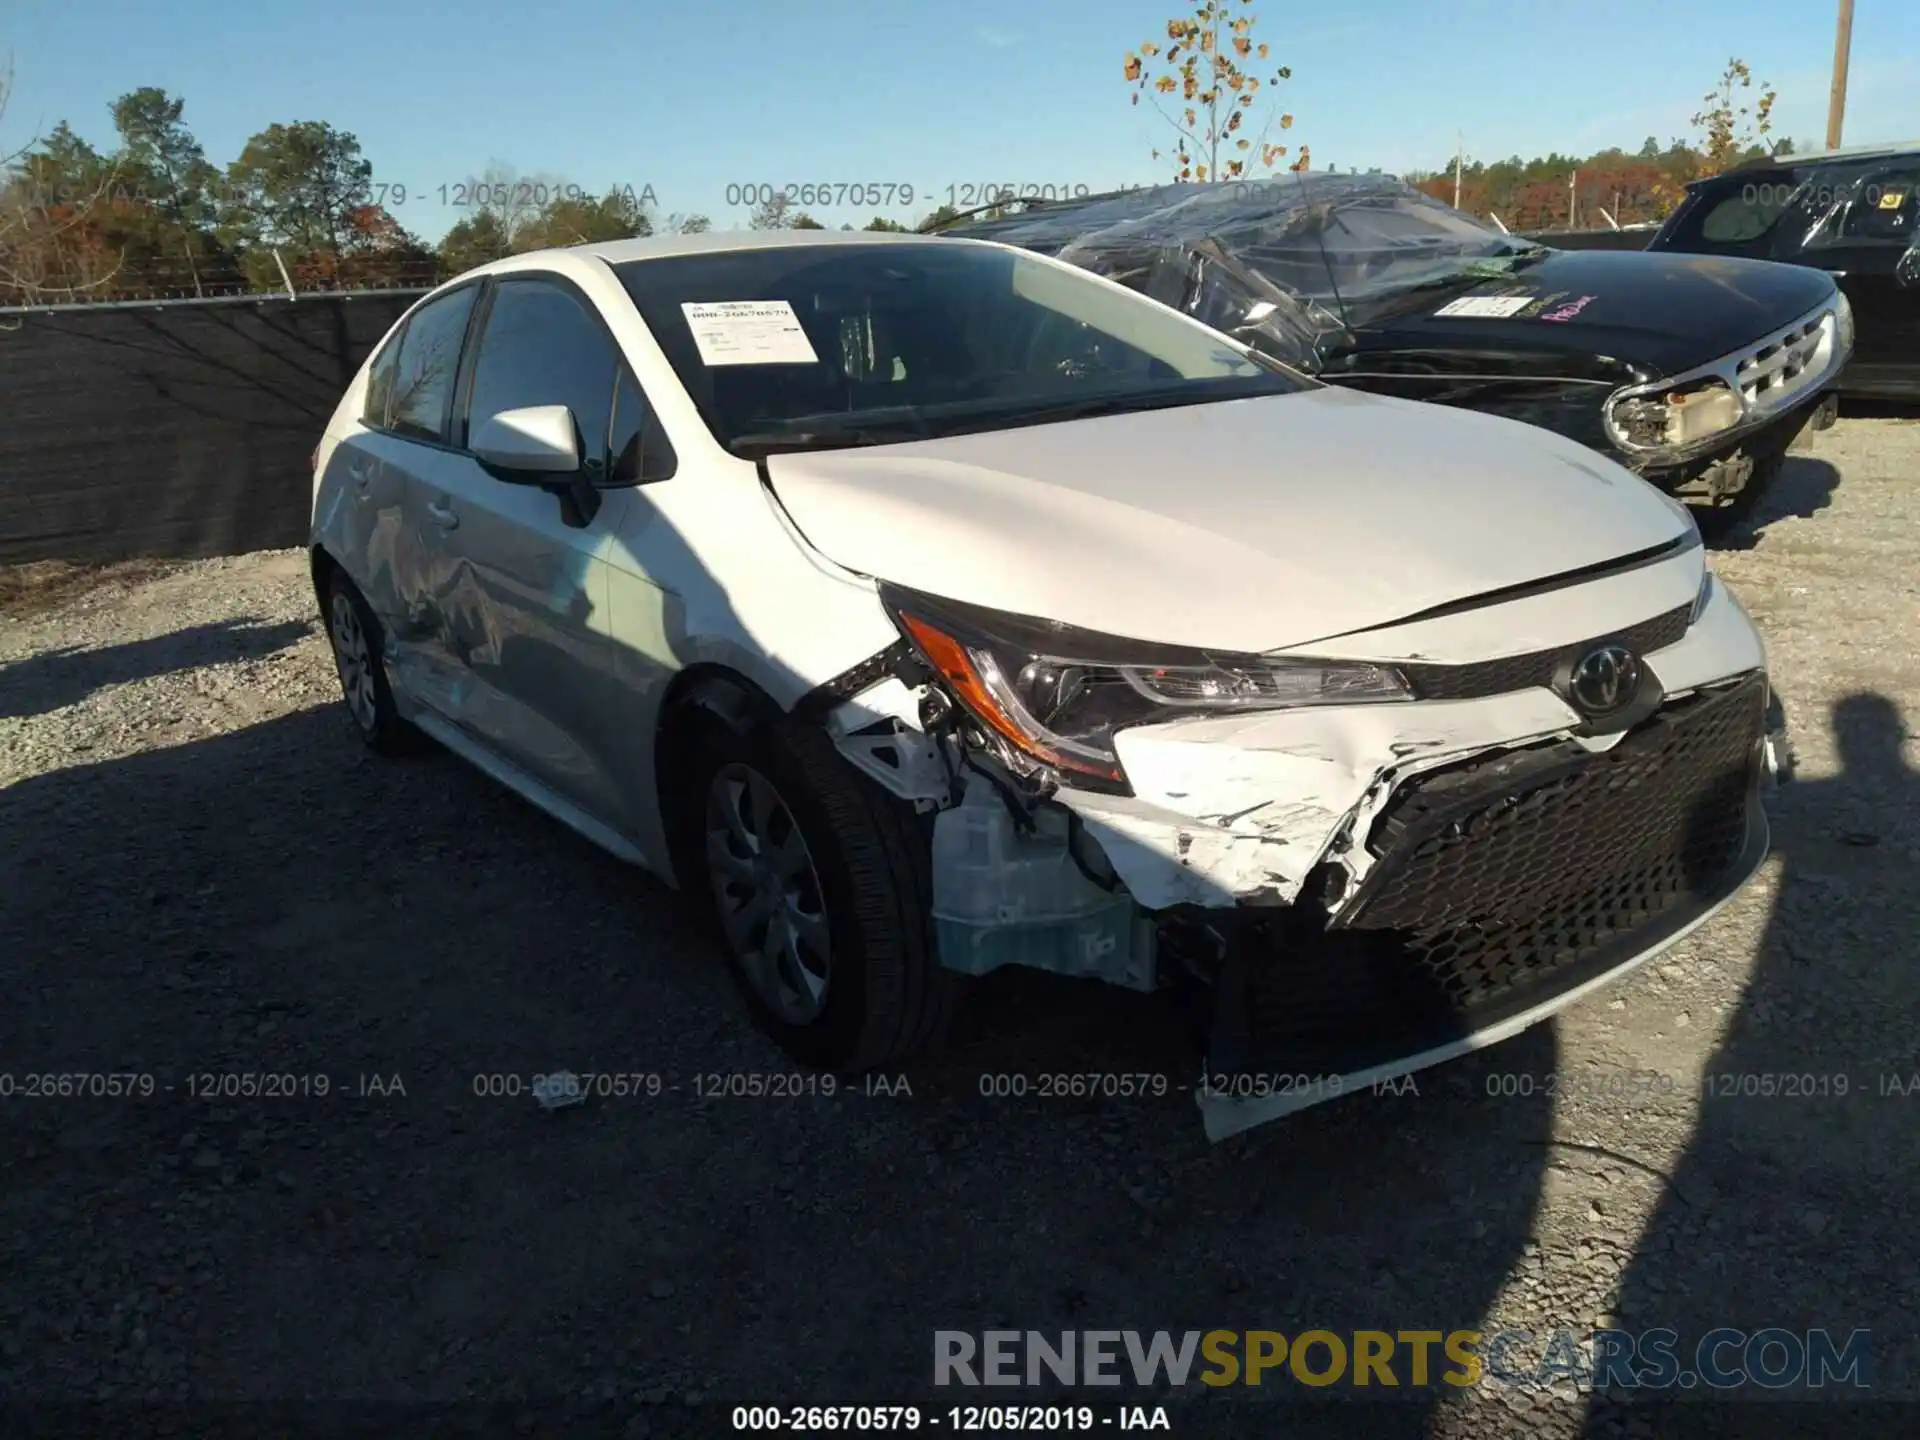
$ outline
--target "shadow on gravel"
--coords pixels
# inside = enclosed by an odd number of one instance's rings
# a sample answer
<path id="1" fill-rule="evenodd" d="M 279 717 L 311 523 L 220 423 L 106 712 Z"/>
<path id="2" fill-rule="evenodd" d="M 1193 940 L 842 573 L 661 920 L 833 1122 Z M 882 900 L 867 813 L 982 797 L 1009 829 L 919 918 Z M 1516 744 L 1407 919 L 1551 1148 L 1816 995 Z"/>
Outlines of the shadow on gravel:
<path id="1" fill-rule="evenodd" d="M 1830 505 L 1841 475 L 1835 466 L 1824 460 L 1799 454 L 1788 454 L 1778 475 L 1757 500 L 1752 514 L 1709 543 L 1714 550 L 1737 551 L 1754 549 L 1766 527 L 1788 518 L 1809 518 Z"/>
<path id="2" fill-rule="evenodd" d="M 304 621 L 238 623 L 221 621 L 179 630 L 144 640 L 98 649 L 55 649 L 0 667 L 0 720 L 47 713 L 77 703 L 101 688 L 222 663 L 257 660 L 290 647 L 312 632 L 313 626 Z"/>
<path id="3" fill-rule="evenodd" d="M 1791 781 L 1772 799 L 1773 847 L 1785 861 L 1776 907 L 1742 1000 L 1705 1067 L 1697 1128 L 1621 1280 L 1618 1309 L 1624 1331 L 1668 1331 L 1665 1381 L 1615 1389 L 1589 1411 L 1588 1434 L 1611 1435 L 1631 1416 L 1639 1434 L 1667 1433 L 1673 1424 L 1703 1420 L 1715 1387 L 1755 1377 L 1732 1397 L 1760 1403 L 1734 1406 L 1754 1435 L 1910 1433 L 1913 1412 L 1911 1156 L 1920 1152 L 1920 1065 L 1914 1042 L 1915 996 L 1920 990 L 1920 936 L 1902 932 L 1896 894 L 1911 887 L 1920 833 L 1920 777 L 1902 759 L 1906 730 L 1897 705 L 1880 694 L 1857 694 L 1835 705 L 1832 719 L 1841 768 L 1833 778 Z M 1855 1331 L 1871 1331 L 1860 1370 L 1850 1372 L 1848 1346 Z M 1862 1403 L 1886 1398 L 1896 1390 L 1908 1410 L 1867 1413 Z M 1822 1330 L 1832 1345 L 1825 1385 L 1815 1378 Z M 1636 1373 L 1656 1356 L 1624 1357 Z"/>
<path id="4" fill-rule="evenodd" d="M 1873 398 L 1842 396 L 1839 416 L 1844 419 L 1884 419 L 1914 421 L 1920 420 L 1920 402 Z"/>
<path id="5" fill-rule="evenodd" d="M 77 1398 L 571 1398 L 619 1413 L 647 1404 L 654 1434 L 722 1432 L 735 1402 L 1004 1403 L 1010 1392 L 931 1390 L 936 1329 L 1329 1330 L 1475 1329 L 1509 1274 L 1524 1270 L 1551 1141 L 1552 1026 L 1420 1077 L 1401 1094 L 1355 1095 L 1209 1147 L 1167 1012 L 1149 1000 L 1039 978 L 995 989 L 947 1059 L 884 1090 L 798 1079 L 745 1021 L 721 966 L 677 900 L 444 754 L 396 764 L 365 756 L 331 705 L 222 737 L 22 781 L 0 809 L 0 953 L 10 957 L 0 1039 L 7 1071 L 135 1076 L 136 1096 L 15 1100 L 0 1112 L 0 1389 L 21 1403 Z M 1380 1389 L 1309 1391 L 1271 1370 L 1264 1385 L 1182 1400 L 1180 1433 L 1256 1433 L 1306 1416 L 1284 1401 L 1380 1397 Z M 1364 1418 L 1368 1436 L 1421 1435 L 1451 1388 L 1404 1384 Z M 1038 1076 L 1162 1073 L 1164 1097 L 1042 1097 Z M 532 1076 L 562 1067 L 609 1082 L 584 1105 L 545 1113 L 531 1098 Z M 729 1096 L 727 1076 L 781 1077 L 774 1093 Z M 1025 1076 L 1025 1096 L 1004 1094 L 994 1076 Z M 1150 1401 L 1131 1386 L 1082 1398 Z"/>

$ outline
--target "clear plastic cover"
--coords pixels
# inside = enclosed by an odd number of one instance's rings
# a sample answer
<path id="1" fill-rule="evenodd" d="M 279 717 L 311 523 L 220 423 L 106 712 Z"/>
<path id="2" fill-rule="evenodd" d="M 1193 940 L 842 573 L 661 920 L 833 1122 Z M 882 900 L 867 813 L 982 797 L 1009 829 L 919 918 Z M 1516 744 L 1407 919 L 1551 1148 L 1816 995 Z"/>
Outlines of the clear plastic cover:
<path id="1" fill-rule="evenodd" d="M 1540 245 L 1487 227 L 1392 176 L 1290 172 L 1258 181 L 1166 185 L 1042 207 L 1016 215 L 951 224 L 940 233 L 996 240 L 1067 260 L 1174 306 L 1293 366 L 1316 372 L 1330 342 L 1395 304 L 1406 293 L 1465 273 L 1497 276 Z"/>

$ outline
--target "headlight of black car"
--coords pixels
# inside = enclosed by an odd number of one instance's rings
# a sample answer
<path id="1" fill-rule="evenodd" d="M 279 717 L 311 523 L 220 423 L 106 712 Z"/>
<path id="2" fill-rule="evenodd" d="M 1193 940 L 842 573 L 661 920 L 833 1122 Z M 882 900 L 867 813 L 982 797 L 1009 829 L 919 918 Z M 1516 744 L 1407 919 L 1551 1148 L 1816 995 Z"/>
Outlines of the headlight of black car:
<path id="1" fill-rule="evenodd" d="M 1680 450 L 1739 424 L 1746 412 L 1739 396 L 1723 379 L 1710 378 L 1693 383 L 1647 394 L 1631 395 L 1609 401 L 1605 415 L 1606 426 L 1614 442 L 1629 450 Z"/>
<path id="2" fill-rule="evenodd" d="M 927 597 L 885 585 L 881 597 L 904 635 L 974 718 L 1026 756 L 1062 772 L 1064 780 L 1096 788 L 1126 787 L 1126 776 L 1115 749 L 1114 735 L 1128 726 L 1187 715 L 1410 700 L 1413 693 L 1395 668 L 1366 662 L 1216 653 L 1140 642 Z"/>

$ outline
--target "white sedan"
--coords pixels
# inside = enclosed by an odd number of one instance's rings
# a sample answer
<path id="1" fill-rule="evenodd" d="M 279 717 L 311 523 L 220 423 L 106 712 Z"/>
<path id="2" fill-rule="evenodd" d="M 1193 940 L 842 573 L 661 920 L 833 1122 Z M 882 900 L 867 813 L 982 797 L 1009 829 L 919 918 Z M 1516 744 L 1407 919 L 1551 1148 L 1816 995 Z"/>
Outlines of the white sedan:
<path id="1" fill-rule="evenodd" d="M 698 897 L 758 1022 L 802 1062 L 851 1072 L 901 1064 L 939 1038 L 957 977 L 1022 964 L 1143 989 L 1198 986 L 1212 1019 L 1196 1050 L 1213 1135 L 1462 1053 L 1535 1022 L 1664 948 L 1727 901 L 1765 854 L 1770 698 L 1759 634 L 1711 572 L 1685 509 L 1577 443 L 1506 420 L 1326 388 L 1151 300 L 1064 263 L 991 243 L 899 235 L 796 232 L 629 241 L 514 256 L 441 286 L 398 322 L 345 393 L 315 456 L 313 571 L 353 722 L 383 752 L 432 737 L 602 846 Z"/>

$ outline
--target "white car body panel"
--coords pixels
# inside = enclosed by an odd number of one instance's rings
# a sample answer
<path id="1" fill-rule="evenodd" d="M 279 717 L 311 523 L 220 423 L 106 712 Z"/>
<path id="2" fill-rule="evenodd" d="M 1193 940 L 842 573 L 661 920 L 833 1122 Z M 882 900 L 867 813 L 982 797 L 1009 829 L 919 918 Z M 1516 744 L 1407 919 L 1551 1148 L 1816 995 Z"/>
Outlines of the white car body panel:
<path id="1" fill-rule="evenodd" d="M 1692 523 L 1635 475 L 1570 441 L 1497 417 L 1326 387 L 1308 392 L 827 453 L 776 455 L 768 462 L 775 490 L 810 543 L 842 565 L 943 597 L 1143 640 L 1257 653 L 1391 623 L 1432 608 L 1648 549 L 1684 536 Z"/>
<path id="2" fill-rule="evenodd" d="M 672 477 L 611 491 L 588 527 L 563 527 L 552 494 L 484 479 L 469 457 L 444 446 L 424 460 L 360 421 L 371 359 L 344 395 L 317 449 L 313 543 L 349 573 L 382 621 L 396 703 L 427 732 L 606 849 L 672 882 L 654 758 L 662 706 L 677 679 L 708 668 L 748 680 L 784 710 L 900 641 L 876 582 L 1145 642 L 1384 663 L 1463 664 L 1563 648 L 1704 599 L 1684 638 L 1643 657 L 1669 698 L 1765 667 L 1753 622 L 1707 571 L 1684 512 L 1628 471 L 1566 439 L 1503 419 L 1332 388 L 848 450 L 773 455 L 763 470 L 719 445 L 611 268 L 622 259 L 760 244 L 962 244 L 913 236 L 684 237 L 515 256 L 474 273 L 562 275 L 597 307 L 676 452 Z M 1403 701 L 1177 718 L 1121 730 L 1115 742 L 1132 794 L 1060 787 L 1048 803 L 1074 812 L 1138 907 L 1287 905 L 1341 839 L 1360 834 L 1408 777 L 1490 751 L 1573 734 L 1583 717 L 1543 686 L 1460 701 Z M 847 761 L 902 799 L 952 815 L 954 758 L 921 729 L 923 690 L 887 674 L 822 717 Z M 1355 1086 L 1422 1067 L 1511 1034 L 1586 994 L 1586 984 L 1501 1025 L 1351 1077 Z M 1325 1097 L 1302 1094 L 1264 1102 L 1210 1102 L 1206 1125 L 1214 1138 Z M 435 535 L 424 492 L 450 497 L 459 527 Z M 1591 984 L 1614 978 L 1678 937 L 1670 936 Z M 1358 845 L 1344 862 L 1358 881 L 1369 863 Z M 553 686 L 578 686 L 561 704 L 538 701 Z M 494 684 L 521 654 L 518 687 Z"/>

